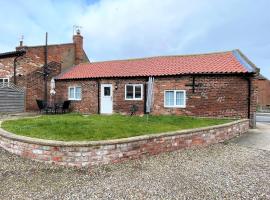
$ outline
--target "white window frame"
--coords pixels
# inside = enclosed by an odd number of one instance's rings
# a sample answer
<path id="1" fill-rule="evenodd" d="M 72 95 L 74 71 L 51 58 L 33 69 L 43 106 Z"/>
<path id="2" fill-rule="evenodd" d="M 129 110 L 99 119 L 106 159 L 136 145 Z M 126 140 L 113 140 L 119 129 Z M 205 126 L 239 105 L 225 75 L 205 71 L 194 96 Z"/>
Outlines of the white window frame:
<path id="1" fill-rule="evenodd" d="M 186 90 L 164 90 L 164 107 L 167 108 L 186 108 Z M 171 105 L 166 105 L 166 92 L 174 92 L 174 105 L 170 106 Z M 182 105 L 176 105 L 176 93 L 179 92 L 183 92 L 184 96 L 184 104 Z"/>
<path id="2" fill-rule="evenodd" d="M 143 84 L 126 84 L 125 87 L 125 100 L 134 100 L 132 101 L 137 100 L 143 100 Z M 133 98 L 127 98 L 127 86 L 133 86 Z M 135 88 L 136 86 L 140 86 L 141 88 L 141 97 L 140 98 L 136 98 L 135 95 Z"/>
<path id="3" fill-rule="evenodd" d="M 9 78 L 1 78 L 0 76 L 0 79 L 2 79 L 2 81 L 0 81 L 0 85 L 4 85 L 6 79 L 7 81 L 8 86 L 9 84 Z"/>
<path id="4" fill-rule="evenodd" d="M 68 89 L 68 100 L 79 101 L 82 99 L 82 87 L 80 86 L 69 86 Z M 81 88 L 81 93 L 80 98 L 76 98 L 76 88 Z M 70 89 L 73 88 L 74 90 L 74 98 L 70 98 Z"/>

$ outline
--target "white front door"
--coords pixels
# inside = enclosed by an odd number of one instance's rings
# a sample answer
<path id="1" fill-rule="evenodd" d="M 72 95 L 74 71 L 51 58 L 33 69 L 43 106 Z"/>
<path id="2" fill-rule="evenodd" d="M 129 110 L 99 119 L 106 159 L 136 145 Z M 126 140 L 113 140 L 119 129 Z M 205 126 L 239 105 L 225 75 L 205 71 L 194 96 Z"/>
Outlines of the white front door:
<path id="1" fill-rule="evenodd" d="M 112 88 L 112 84 L 101 84 L 101 108 L 100 113 L 103 114 L 112 114 L 113 110 L 113 101 Z"/>

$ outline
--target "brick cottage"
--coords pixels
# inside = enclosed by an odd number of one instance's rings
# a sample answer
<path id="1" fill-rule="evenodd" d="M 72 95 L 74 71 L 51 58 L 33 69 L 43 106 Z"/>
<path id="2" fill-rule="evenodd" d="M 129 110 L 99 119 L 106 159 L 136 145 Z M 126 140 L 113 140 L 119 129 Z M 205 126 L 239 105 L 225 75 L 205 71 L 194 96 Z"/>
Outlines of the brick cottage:
<path id="1" fill-rule="evenodd" d="M 47 84 L 49 89 L 50 81 L 53 77 L 56 81 L 56 91 L 55 102 L 61 102 L 71 99 L 71 110 L 83 113 L 103 114 L 118 113 L 131 114 L 129 113 L 144 114 L 150 110 L 150 114 L 174 114 L 196 116 L 252 118 L 256 108 L 257 93 L 256 80 L 259 70 L 253 63 L 238 50 L 205 54 L 178 56 L 164 56 L 148 58 L 99 62 L 90 62 L 83 48 L 83 38 L 78 30 L 73 37 L 73 43 L 47 45 L 49 75 Z M 16 50 L 25 50 L 26 54 L 18 59 L 16 73 L 17 85 L 25 88 L 26 94 L 26 111 L 33 111 L 37 109 L 36 99 L 44 99 L 44 79 L 42 74 L 45 60 L 45 46 L 24 46 L 22 40 Z M 12 82 L 14 73 L 13 58 L 0 59 L 0 82 Z"/>
<path id="2" fill-rule="evenodd" d="M 137 114 L 145 114 L 149 105 L 149 97 L 151 100 L 150 107 L 151 113 L 156 115 L 163 114 L 173 114 L 195 116 L 220 117 L 251 118 L 256 110 L 256 88 L 255 79 L 260 70 L 253 64 L 238 50 L 231 51 L 205 54 L 178 56 L 166 56 L 136 59 L 85 63 L 77 65 L 56 77 L 56 101 L 71 100 L 71 106 L 73 111 L 77 111 L 82 113 L 103 114 L 119 113 L 128 114 L 134 112 Z"/>
<path id="3" fill-rule="evenodd" d="M 26 101 L 25 106 L 26 111 L 31 111 L 38 110 L 36 99 L 44 99 L 44 78 L 42 74 L 45 61 L 45 45 L 35 46 L 25 46 L 21 40 L 20 42 L 20 46 L 16 47 L 16 51 L 22 50 L 26 51 L 25 55 L 17 59 L 16 70 L 16 75 L 17 85 L 25 89 L 25 97 Z M 86 55 L 83 49 L 83 38 L 79 32 L 73 36 L 73 43 L 58 44 L 48 45 L 47 51 L 48 53 L 48 67 L 49 73 L 48 80 L 47 84 L 49 88 L 51 78 L 58 75 L 62 72 L 73 66 L 83 62 L 90 62 Z M 0 59 L 0 84 L 3 83 L 13 82 L 14 78 L 14 58 L 6 58 L 4 59 Z"/>

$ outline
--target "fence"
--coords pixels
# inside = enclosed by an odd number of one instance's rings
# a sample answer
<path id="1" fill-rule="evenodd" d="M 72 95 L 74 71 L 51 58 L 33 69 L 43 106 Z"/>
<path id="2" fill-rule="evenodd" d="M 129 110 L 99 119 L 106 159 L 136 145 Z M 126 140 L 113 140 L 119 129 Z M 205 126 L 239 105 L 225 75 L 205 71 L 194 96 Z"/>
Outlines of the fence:
<path id="1" fill-rule="evenodd" d="M 22 88 L 17 86 L 10 82 L 8 83 L 0 83 L 0 113 L 13 113 L 24 112 L 25 110 L 25 90 Z"/>

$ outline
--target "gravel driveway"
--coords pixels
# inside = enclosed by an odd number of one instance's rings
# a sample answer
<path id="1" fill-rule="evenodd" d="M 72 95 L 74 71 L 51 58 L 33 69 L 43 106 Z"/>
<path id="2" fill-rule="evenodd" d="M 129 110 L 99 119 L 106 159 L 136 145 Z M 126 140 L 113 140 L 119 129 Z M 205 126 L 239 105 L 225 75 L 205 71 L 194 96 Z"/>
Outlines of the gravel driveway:
<path id="1" fill-rule="evenodd" d="M 266 151 L 249 148 L 230 143 L 226 145 L 222 144 L 215 145 L 205 148 L 179 151 L 127 162 L 119 164 L 100 167 L 91 170 L 87 169 L 78 169 L 53 166 L 24 159 L 8 153 L 0 148 L 0 198 L 3 199 L 252 199 L 270 199 L 270 151 Z"/>

